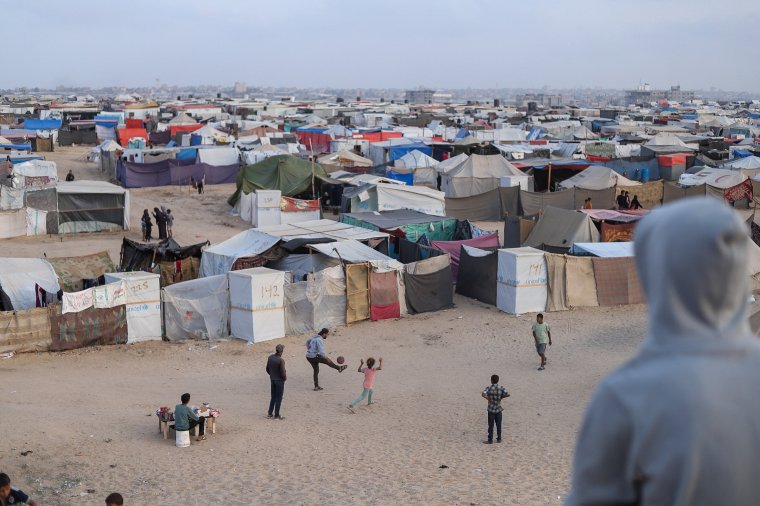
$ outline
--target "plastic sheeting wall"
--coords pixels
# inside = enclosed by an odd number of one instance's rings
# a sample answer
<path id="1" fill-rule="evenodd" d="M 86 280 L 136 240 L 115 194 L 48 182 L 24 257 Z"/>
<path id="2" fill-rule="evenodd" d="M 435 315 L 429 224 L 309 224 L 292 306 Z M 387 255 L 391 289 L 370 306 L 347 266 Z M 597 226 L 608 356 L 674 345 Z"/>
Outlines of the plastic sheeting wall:
<path id="1" fill-rule="evenodd" d="M 229 319 L 230 313 L 228 280 L 225 274 L 178 283 L 163 289 L 163 295 L 166 336 L 171 341 L 191 339 L 217 339 L 229 337 Z"/>
<path id="2" fill-rule="evenodd" d="M 346 324 L 346 285 L 343 267 L 338 265 L 309 275 L 307 281 L 285 284 L 285 325 L 286 335 L 298 335 L 315 332 L 322 328 L 332 328 Z"/>
<path id="3" fill-rule="evenodd" d="M 346 264 L 347 307 L 346 310 L 346 324 L 369 319 L 370 315 L 369 284 L 369 271 L 370 265 L 367 263 Z"/>
<path id="4" fill-rule="evenodd" d="M 123 273 L 111 273 L 105 274 L 106 283 L 112 283 L 125 279 L 127 286 L 127 292 L 126 307 L 128 327 L 128 344 L 150 340 L 161 340 L 162 336 L 161 315 L 161 304 L 159 275 L 145 272 L 125 272 Z"/>

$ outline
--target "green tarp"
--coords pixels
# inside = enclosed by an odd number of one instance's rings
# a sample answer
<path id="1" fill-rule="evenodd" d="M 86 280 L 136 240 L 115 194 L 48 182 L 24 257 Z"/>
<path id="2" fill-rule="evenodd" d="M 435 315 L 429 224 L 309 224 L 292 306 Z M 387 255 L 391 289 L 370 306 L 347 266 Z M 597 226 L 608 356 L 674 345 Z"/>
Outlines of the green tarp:
<path id="1" fill-rule="evenodd" d="M 290 155 L 278 155 L 266 159 L 258 163 L 245 166 L 237 176 L 237 191 L 227 200 L 231 206 L 235 206 L 239 199 L 241 193 L 247 194 L 258 189 L 267 190 L 280 190 L 283 196 L 295 196 L 308 190 L 311 186 L 313 177 L 320 180 L 331 181 L 324 169 L 321 165 L 300 159 Z"/>

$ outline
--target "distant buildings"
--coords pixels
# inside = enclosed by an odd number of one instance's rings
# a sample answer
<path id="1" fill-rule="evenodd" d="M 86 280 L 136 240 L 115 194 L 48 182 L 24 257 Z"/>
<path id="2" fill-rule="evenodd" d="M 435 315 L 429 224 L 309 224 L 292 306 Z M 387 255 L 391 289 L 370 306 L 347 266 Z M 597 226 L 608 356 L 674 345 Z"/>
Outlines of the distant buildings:
<path id="1" fill-rule="evenodd" d="M 625 105 L 631 105 L 645 103 L 657 102 L 663 100 L 678 102 L 689 102 L 695 99 L 695 92 L 681 89 L 680 85 L 671 86 L 670 90 L 660 90 L 652 89 L 649 84 L 645 83 L 634 90 L 625 90 Z"/>
<path id="2" fill-rule="evenodd" d="M 562 107 L 568 103 L 568 100 L 563 95 L 553 94 L 542 94 L 528 93 L 530 94 L 516 95 L 516 104 L 519 106 L 526 107 L 531 102 L 535 102 L 536 104 L 545 108 L 551 108 Z"/>
<path id="3" fill-rule="evenodd" d="M 246 83 L 242 82 L 235 82 L 234 85 L 233 92 L 238 95 L 240 95 L 245 94 L 248 90 Z"/>
<path id="4" fill-rule="evenodd" d="M 415 90 L 407 90 L 405 94 L 405 100 L 412 104 L 427 104 L 432 103 L 435 94 L 435 90 L 423 89 L 419 89 Z"/>

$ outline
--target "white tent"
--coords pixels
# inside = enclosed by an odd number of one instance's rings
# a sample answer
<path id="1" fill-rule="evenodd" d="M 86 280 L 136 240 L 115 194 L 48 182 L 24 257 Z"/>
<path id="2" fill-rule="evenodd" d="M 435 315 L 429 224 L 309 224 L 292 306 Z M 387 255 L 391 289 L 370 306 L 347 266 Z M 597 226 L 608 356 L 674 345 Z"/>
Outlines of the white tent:
<path id="1" fill-rule="evenodd" d="M 445 216 L 445 193 L 423 186 L 413 186 L 378 183 L 355 195 L 351 196 L 351 212 L 363 212 L 384 211 L 400 209 L 408 209 L 438 216 Z"/>
<path id="2" fill-rule="evenodd" d="M 642 184 L 628 179 L 623 176 L 618 174 L 613 170 L 607 167 L 592 165 L 579 173 L 563 181 L 559 184 L 559 188 L 564 189 L 569 189 L 575 187 L 588 190 L 600 190 L 610 188 L 617 186 L 637 186 Z"/>
<path id="3" fill-rule="evenodd" d="M 201 260 L 199 277 L 205 277 L 222 274 L 229 272 L 237 259 L 242 257 L 258 255 L 265 252 L 279 242 L 279 238 L 254 229 L 250 229 L 240 233 L 221 243 L 211 245 L 204 248 Z"/>
<path id="4" fill-rule="evenodd" d="M 456 168 L 470 157 L 466 153 L 462 153 L 458 155 L 438 163 L 435 167 L 435 170 L 439 173 L 444 174 Z"/>
<path id="5" fill-rule="evenodd" d="M 418 150 L 413 150 L 395 161 L 394 165 L 398 168 L 403 168 L 412 169 L 434 167 L 440 162 Z"/>
<path id="6" fill-rule="evenodd" d="M 165 328 L 167 337 L 170 341 L 190 339 L 217 339 L 229 337 L 229 297 L 228 278 L 223 274 L 177 283 L 164 288 L 163 293 Z"/>
<path id="7" fill-rule="evenodd" d="M 740 171 L 726 169 L 706 168 L 694 174 L 684 174 L 680 176 L 678 183 L 682 186 L 694 186 L 702 184 L 706 184 L 712 187 L 720 189 L 727 189 L 737 185 L 745 181 L 748 177 Z"/>
<path id="8" fill-rule="evenodd" d="M 445 193 L 446 197 L 467 197 L 484 193 L 499 187 L 501 178 L 505 176 L 525 176 L 525 174 L 516 168 L 501 155 L 481 155 L 473 154 L 459 166 L 442 175 L 441 188 Z"/>
<path id="9" fill-rule="evenodd" d="M 317 159 L 317 163 L 325 167 L 329 171 L 327 167 L 372 167 L 372 160 L 364 157 L 352 151 L 342 149 L 334 153 L 330 153 L 322 156 Z"/>
<path id="10" fill-rule="evenodd" d="M 0 288 L 9 298 L 14 310 L 32 309 L 36 307 L 35 285 L 39 286 L 46 291 L 52 293 L 57 293 L 60 289 L 57 275 L 51 264 L 42 259 L 30 258 L 1 258 L 0 263 Z"/>
<path id="11" fill-rule="evenodd" d="M 38 178 L 36 185 L 40 187 L 39 178 L 47 178 L 47 182 L 40 186 L 46 186 L 55 185 L 58 180 L 57 167 L 55 161 L 37 160 L 36 159 L 13 165 L 12 173 L 12 186 L 15 188 L 23 188 L 26 186 L 27 178 Z"/>
<path id="12" fill-rule="evenodd" d="M 200 163 L 204 163 L 213 166 L 226 166 L 238 164 L 240 159 L 240 153 L 237 147 L 216 147 L 212 148 L 204 148 L 198 150 L 198 159 Z"/>
<path id="13" fill-rule="evenodd" d="M 736 170 L 743 169 L 760 169 L 760 157 L 754 156 L 747 156 L 749 157 L 737 158 L 732 160 L 724 164 L 723 164 L 721 168 L 728 168 Z"/>
<path id="14" fill-rule="evenodd" d="M 664 132 L 660 132 L 651 139 L 644 144 L 646 146 L 677 146 L 690 149 L 692 148 L 685 143 L 676 135 L 672 133 Z"/>

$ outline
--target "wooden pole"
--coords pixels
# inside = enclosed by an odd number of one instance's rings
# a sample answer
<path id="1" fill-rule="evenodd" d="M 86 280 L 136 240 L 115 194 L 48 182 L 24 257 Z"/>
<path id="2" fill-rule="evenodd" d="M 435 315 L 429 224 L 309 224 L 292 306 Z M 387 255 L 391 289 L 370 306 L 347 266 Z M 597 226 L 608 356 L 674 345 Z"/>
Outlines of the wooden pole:
<path id="1" fill-rule="evenodd" d="M 550 192 L 551 192 L 551 184 L 552 166 L 551 161 L 549 161 L 548 176 L 548 186 L 547 191 Z"/>

